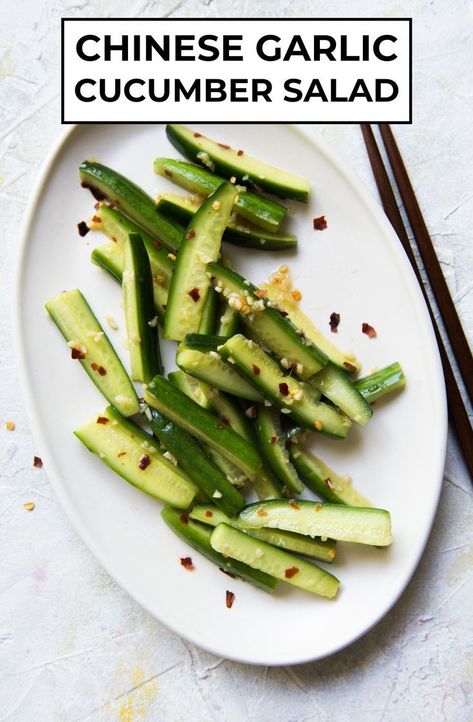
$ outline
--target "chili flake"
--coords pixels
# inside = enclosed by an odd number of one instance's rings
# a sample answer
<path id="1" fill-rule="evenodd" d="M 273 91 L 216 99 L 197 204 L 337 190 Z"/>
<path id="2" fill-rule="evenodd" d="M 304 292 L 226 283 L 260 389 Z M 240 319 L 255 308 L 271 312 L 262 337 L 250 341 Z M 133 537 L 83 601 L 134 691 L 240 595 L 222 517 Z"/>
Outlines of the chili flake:
<path id="1" fill-rule="evenodd" d="M 319 217 L 313 219 L 313 226 L 314 230 L 324 231 L 327 227 L 327 222 L 324 215 Z"/>
<path id="2" fill-rule="evenodd" d="M 79 348 L 72 347 L 71 352 L 71 358 L 74 359 L 85 359 L 86 356 L 84 352 Z"/>
<path id="3" fill-rule="evenodd" d="M 292 508 L 299 510 L 300 508 L 296 501 L 297 500 L 291 499 L 289 503 Z"/>
<path id="4" fill-rule="evenodd" d="M 103 366 L 100 366 L 94 362 L 91 364 L 91 368 L 95 371 L 98 372 L 100 376 L 102 376 L 106 375 L 107 371 L 106 370 Z"/>
<path id="5" fill-rule="evenodd" d="M 150 465 L 151 461 L 150 457 L 146 454 L 140 458 L 139 465 L 140 470 L 144 470 Z"/>
<path id="6" fill-rule="evenodd" d="M 43 467 L 43 463 L 41 458 L 34 455 L 33 466 L 37 468 L 41 468 Z"/>
<path id="7" fill-rule="evenodd" d="M 257 297 L 261 299 L 262 298 L 266 297 L 267 293 L 267 290 L 265 289 L 258 289 L 254 292 Z"/>
<path id="8" fill-rule="evenodd" d="M 277 436 L 273 435 L 272 435 L 269 440 L 269 442 L 271 445 L 275 444 L 277 440 Z"/>
<path id="9" fill-rule="evenodd" d="M 197 303 L 199 301 L 200 297 L 199 289 L 196 287 L 195 287 L 188 291 L 188 295 L 193 299 L 193 301 Z"/>
<path id="10" fill-rule="evenodd" d="M 363 321 L 362 326 L 362 332 L 366 335 L 371 339 L 377 337 L 377 333 L 375 329 L 369 324 Z"/>
<path id="11" fill-rule="evenodd" d="M 159 250 L 162 248 L 161 244 L 158 242 L 153 240 L 153 247 Z"/>
<path id="12" fill-rule="evenodd" d="M 211 517 L 213 516 L 213 512 L 209 510 L 206 510 L 205 512 L 205 516 L 210 518 Z"/>
<path id="13" fill-rule="evenodd" d="M 173 177 L 171 172 L 167 169 L 165 169 L 165 175 L 171 178 Z"/>
<path id="14" fill-rule="evenodd" d="M 286 382 L 283 382 L 279 384 L 279 391 L 283 396 L 287 396 L 289 393 L 289 388 Z"/>
<path id="15" fill-rule="evenodd" d="M 231 608 L 234 602 L 235 598 L 235 594 L 232 592 L 227 590 L 226 593 L 226 606 L 227 608 Z"/>
<path id="16" fill-rule="evenodd" d="M 352 372 L 352 373 L 356 371 L 356 367 L 352 364 L 348 362 L 345 361 L 343 364 L 345 368 L 347 368 L 348 371 Z"/>
<path id="17" fill-rule="evenodd" d="M 330 322 L 329 320 L 330 329 L 332 333 L 337 333 L 338 326 L 340 322 L 340 314 L 336 312 L 332 312 L 330 316 Z"/>
<path id="18" fill-rule="evenodd" d="M 183 557 L 185 558 L 180 558 L 180 562 L 183 567 L 192 572 L 195 568 L 192 561 L 191 557 Z"/>
<path id="19" fill-rule="evenodd" d="M 189 519 L 188 514 L 184 513 L 182 513 L 179 518 L 180 518 L 180 521 L 185 524 L 188 524 Z"/>
<path id="20" fill-rule="evenodd" d="M 257 515 L 261 517 L 267 516 L 267 512 L 262 508 L 259 508 L 257 511 Z"/>
<path id="21" fill-rule="evenodd" d="M 186 235 L 186 239 L 190 240 L 190 239 L 194 238 L 196 234 L 194 229 L 190 229 L 187 233 Z"/>
<path id="22" fill-rule="evenodd" d="M 82 237 L 86 236 L 90 229 L 85 221 L 82 221 L 77 224 L 78 231 L 80 236 Z"/>
<path id="23" fill-rule="evenodd" d="M 224 149 L 230 149 L 230 145 L 224 144 L 222 143 L 218 143 L 218 145 Z"/>
<path id="24" fill-rule="evenodd" d="M 120 458 L 126 455 L 127 453 L 126 451 L 122 451 L 117 454 L 118 459 L 119 458 Z"/>
<path id="25" fill-rule="evenodd" d="M 194 137 L 198 138 L 203 137 L 201 136 L 203 135 L 198 132 L 194 132 Z"/>
<path id="26" fill-rule="evenodd" d="M 96 423 L 99 424 L 104 425 L 110 422 L 108 418 L 103 416 L 99 416 L 97 419 Z"/>
<path id="27" fill-rule="evenodd" d="M 298 568 L 295 566 L 292 567 L 285 570 L 285 577 L 287 578 L 291 578 L 297 574 L 299 572 L 299 568 Z"/>
<path id="28" fill-rule="evenodd" d="M 237 156 L 242 156 L 244 153 L 244 151 L 240 149 L 237 152 Z"/>
<path id="29" fill-rule="evenodd" d="M 260 369 L 257 365 L 253 364 L 252 365 L 252 370 L 255 375 L 259 375 L 260 373 Z"/>

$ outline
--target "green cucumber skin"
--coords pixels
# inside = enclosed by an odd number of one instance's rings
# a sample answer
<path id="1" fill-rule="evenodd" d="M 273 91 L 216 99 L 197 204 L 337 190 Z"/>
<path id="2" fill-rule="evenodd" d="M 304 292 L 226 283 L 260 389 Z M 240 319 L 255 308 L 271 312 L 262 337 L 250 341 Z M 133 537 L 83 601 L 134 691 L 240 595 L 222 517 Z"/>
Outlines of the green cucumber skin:
<path id="1" fill-rule="evenodd" d="M 80 346 L 85 346 L 87 350 L 85 359 L 77 359 L 96 386 L 106 399 L 118 409 L 123 416 L 130 416 L 139 412 L 139 401 L 134 387 L 120 359 L 85 298 L 77 288 L 76 290 L 62 293 L 45 304 L 46 309 L 67 342 L 77 340 Z M 82 337 L 78 336 L 78 330 L 75 326 L 77 316 L 81 317 Z M 100 339 L 97 343 L 93 337 L 86 336 L 87 332 L 100 334 Z M 99 371 L 92 368 L 92 364 L 105 369 L 106 374 L 101 375 Z"/>
<path id="2" fill-rule="evenodd" d="M 173 221 L 157 211 L 155 202 L 149 195 L 133 182 L 114 170 L 102 164 L 85 160 L 79 167 L 79 173 L 82 186 L 91 190 L 94 196 L 100 200 L 105 198 L 119 208 L 124 215 L 128 217 L 156 240 L 160 242 L 172 251 L 176 251 L 180 244 L 184 230 L 181 225 Z"/>
<path id="3" fill-rule="evenodd" d="M 246 475 L 251 476 L 262 466 L 261 458 L 251 444 L 227 427 L 212 413 L 188 397 L 165 378 L 156 376 L 150 383 L 145 391 L 145 399 L 149 405 L 156 409 L 197 438 L 210 444 L 241 469 Z"/>
<path id="4" fill-rule="evenodd" d="M 303 370 L 298 374 L 303 380 L 307 380 L 325 366 L 328 360 L 326 355 L 311 342 L 299 335 L 297 328 L 277 311 L 269 306 L 264 299 L 259 299 L 255 292 L 259 290 L 252 284 L 237 273 L 217 263 L 209 263 L 207 267 L 212 276 L 212 283 L 216 288 L 229 289 L 240 295 L 252 297 L 254 303 L 263 300 L 264 308 L 252 314 L 239 314 L 246 327 L 258 337 L 260 341 L 280 358 L 286 358 L 289 364 L 300 362 L 303 366 Z"/>
<path id="5" fill-rule="evenodd" d="M 191 480 L 164 457 L 156 441 L 135 424 L 125 419 L 112 407 L 108 407 L 98 418 L 108 418 L 108 423 L 89 422 L 74 432 L 75 436 L 93 453 L 100 457 L 112 470 L 141 491 L 162 501 L 183 509 L 188 507 L 193 501 L 198 489 Z M 148 456 L 150 463 L 144 469 L 139 467 L 143 456 Z M 121 458 L 117 455 L 123 451 L 126 446 L 126 453 Z"/>
<path id="6" fill-rule="evenodd" d="M 212 171 L 227 178 L 235 177 L 238 183 L 252 186 L 283 197 L 306 203 L 309 195 L 309 183 L 303 179 L 258 161 L 258 165 L 265 173 L 256 172 L 247 167 L 248 160 L 253 161 L 249 156 L 242 155 L 240 160 L 236 160 L 233 156 L 234 151 L 227 154 L 227 158 L 220 157 L 217 143 L 201 135 L 196 137 L 194 133 L 188 129 L 178 125 L 166 125 L 167 137 L 174 147 L 191 161 L 203 163 L 197 154 L 204 149 L 213 165 Z M 278 174 L 285 180 L 277 181 Z"/>
<path id="7" fill-rule="evenodd" d="M 241 328 L 241 320 L 238 314 L 229 307 L 226 302 L 220 299 L 218 310 L 218 319 L 215 330 L 216 334 L 221 337 L 228 338 L 239 332 Z"/>
<path id="8" fill-rule="evenodd" d="M 154 162 L 154 169 L 156 173 L 169 178 L 178 185 L 192 192 L 202 196 L 207 196 L 226 180 L 214 175 L 200 166 L 184 161 L 161 158 L 157 158 Z M 274 201 L 247 191 L 241 193 L 235 204 L 235 209 L 240 216 L 268 231 L 277 231 L 287 212 L 287 208 L 283 205 Z"/>
<path id="9" fill-rule="evenodd" d="M 394 363 L 354 382 L 356 388 L 368 403 L 373 403 L 377 400 L 385 395 L 405 386 L 406 380 L 404 373 L 401 366 L 398 362 Z"/>
<path id="10" fill-rule="evenodd" d="M 316 387 L 322 394 L 336 405 L 351 419 L 362 426 L 366 425 L 373 414 L 372 408 L 359 391 L 348 376 L 347 373 L 329 361 L 326 366 L 314 376 L 310 379 L 310 383 Z"/>
<path id="11" fill-rule="evenodd" d="M 228 339 L 224 336 L 213 334 L 205 334 L 200 332 L 198 333 L 189 333 L 184 337 L 182 348 L 198 350 L 204 352 L 213 351 L 217 351 L 217 348 L 224 343 Z"/>
<path id="12" fill-rule="evenodd" d="M 317 431 L 335 438 L 346 438 L 350 427 L 350 421 L 342 416 L 337 409 L 322 402 L 318 401 L 318 391 L 309 384 L 299 382 L 293 377 L 283 375 L 277 363 L 254 342 L 241 335 L 236 335 L 224 343 L 218 351 L 224 360 L 232 359 L 242 376 L 278 408 L 285 411 L 286 415 L 291 414 L 291 418 L 313 431 Z M 304 397 L 300 400 L 288 405 L 279 390 L 281 383 L 285 383 L 291 388 L 302 390 Z M 272 379 L 266 378 L 266 370 L 263 366 L 271 366 Z M 262 368 L 260 374 L 256 375 L 253 370 L 255 366 Z M 320 428 L 317 422 L 321 422 Z"/>
<path id="13" fill-rule="evenodd" d="M 212 287 L 210 288 L 205 302 L 198 330 L 200 334 L 213 334 L 216 328 L 219 302 L 218 296 Z"/>
<path id="14" fill-rule="evenodd" d="M 96 212 L 93 223 L 93 228 L 102 232 L 113 241 L 117 252 L 114 256 L 115 264 L 114 275 L 121 284 L 121 272 L 118 278 L 118 251 L 123 249 L 129 233 L 139 233 L 147 250 L 150 262 L 153 279 L 153 287 L 155 307 L 159 318 L 163 321 L 168 297 L 168 292 L 171 280 L 174 264 L 172 259 L 173 255 L 165 248 L 160 247 L 160 244 L 117 210 L 102 203 Z M 113 272 L 106 263 L 101 262 L 103 258 L 100 253 L 100 248 L 106 247 L 100 247 L 92 252 L 92 259 L 108 271 Z"/>
<path id="15" fill-rule="evenodd" d="M 177 388 L 192 399 L 202 407 L 211 410 L 210 399 L 210 394 L 212 390 L 210 386 L 181 370 L 168 373 L 168 380 Z"/>
<path id="16" fill-rule="evenodd" d="M 266 528 L 245 530 L 252 537 L 265 541 L 271 545 L 325 562 L 332 563 L 336 556 L 336 541 L 328 540 L 324 542 L 291 532 Z M 228 517 L 214 506 L 206 504 L 198 504 L 193 506 L 189 518 L 215 528 L 220 523 L 225 523 L 239 528 L 237 521 Z"/>
<path id="17" fill-rule="evenodd" d="M 220 185 L 214 193 L 205 200 L 199 210 L 191 220 L 180 246 L 170 285 L 164 327 L 164 338 L 181 341 L 187 333 L 199 331 L 204 306 L 211 286 L 206 267 L 208 258 L 216 260 L 220 254 L 222 234 L 230 215 L 237 192 L 234 186 L 228 183 Z M 197 295 L 193 297 L 191 291 L 196 289 Z"/>
<path id="18" fill-rule="evenodd" d="M 255 421 L 255 425 L 260 449 L 266 461 L 276 475 L 287 488 L 296 494 L 301 494 L 305 487 L 299 478 L 296 470 L 290 461 L 289 454 L 285 445 L 285 439 L 282 432 L 279 417 L 279 412 L 274 409 L 263 406 L 259 406 L 257 410 L 257 415 Z"/>
<path id="19" fill-rule="evenodd" d="M 282 581 L 310 592 L 331 598 L 335 597 L 340 583 L 338 579 L 329 572 L 289 552 L 276 547 L 264 541 L 254 538 L 242 531 L 225 523 L 221 523 L 213 531 L 210 538 L 211 547 L 221 553 L 267 573 L 271 568 L 271 574 Z M 286 573 L 291 570 L 297 570 L 293 576 Z"/>
<path id="20" fill-rule="evenodd" d="M 213 550 L 210 544 L 210 539 L 212 532 L 208 527 L 191 520 L 183 521 L 183 514 L 166 505 L 161 512 L 161 516 L 168 527 L 172 529 L 177 536 L 221 569 L 231 574 L 235 575 L 268 593 L 272 593 L 276 587 L 279 580 L 269 575 L 254 569 L 242 563 L 224 556 Z"/>
<path id="21" fill-rule="evenodd" d="M 240 247 L 244 247 L 262 251 L 283 251 L 297 247 L 297 237 L 293 234 L 281 231 L 277 233 L 243 225 L 230 219 L 223 234 L 223 241 Z M 173 219 L 186 226 L 199 207 L 199 202 L 174 194 L 162 194 L 158 200 L 157 205 L 158 211 L 164 215 Z M 247 194 L 240 192 L 237 199 Z M 235 210 L 239 202 L 235 201 Z"/>
<path id="22" fill-rule="evenodd" d="M 386 510 L 370 507 L 349 506 L 340 504 L 322 503 L 298 499 L 296 503 L 286 500 L 271 500 L 250 504 L 241 511 L 237 520 L 243 529 L 250 529 L 264 527 L 281 529 L 311 536 L 320 536 L 342 541 L 378 546 L 389 546 L 392 542 L 390 513 Z"/>
<path id="23" fill-rule="evenodd" d="M 234 369 L 232 365 L 226 363 L 222 358 L 217 359 L 210 355 L 217 352 L 205 352 L 194 349 L 185 348 L 179 349 L 176 356 L 176 363 L 179 368 L 207 384 L 212 385 L 222 391 L 253 402 L 263 402 L 263 397 L 255 387 L 250 384 Z"/>
<path id="24" fill-rule="evenodd" d="M 157 325 L 152 326 L 155 315 L 152 278 L 149 258 L 140 234 L 131 233 L 125 246 L 124 253 L 124 279 L 127 271 L 130 275 L 130 280 L 122 281 L 124 307 L 126 320 L 128 341 L 133 379 L 147 383 L 157 374 L 161 372 L 162 368 L 157 329 Z M 134 340 L 136 335 L 140 341 Z"/>
<path id="25" fill-rule="evenodd" d="M 222 511 L 231 516 L 237 514 L 245 504 L 245 499 L 235 488 L 217 466 L 209 459 L 195 439 L 188 433 L 169 420 L 155 409 L 150 408 L 146 416 L 153 432 L 162 444 L 175 458 L 182 469 L 194 482 Z M 215 492 L 221 493 L 220 497 L 213 496 Z"/>
<path id="26" fill-rule="evenodd" d="M 123 253 L 120 247 L 112 241 L 94 248 L 91 254 L 91 261 L 96 265 L 105 271 L 121 285 L 122 280 L 123 266 L 124 262 L 123 257 Z"/>

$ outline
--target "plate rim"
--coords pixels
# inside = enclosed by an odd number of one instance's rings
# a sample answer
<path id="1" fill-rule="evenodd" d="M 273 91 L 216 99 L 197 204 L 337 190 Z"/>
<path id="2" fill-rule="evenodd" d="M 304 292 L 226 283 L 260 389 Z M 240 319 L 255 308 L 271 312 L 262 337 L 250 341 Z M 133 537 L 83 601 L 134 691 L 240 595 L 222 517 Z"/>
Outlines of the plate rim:
<path id="1" fill-rule="evenodd" d="M 424 327 L 430 339 L 433 355 L 431 359 L 432 367 L 438 382 L 439 406 L 441 413 L 437 421 L 439 432 L 436 484 L 433 490 L 431 515 L 417 553 L 396 592 L 392 594 L 367 626 L 356 632 L 329 652 L 299 657 L 251 660 L 238 655 L 224 655 L 212 646 L 200 642 L 197 635 L 185 635 L 172 623 L 162 620 L 119 574 L 111 571 L 107 560 L 70 500 L 52 454 L 50 457 L 47 435 L 43 433 L 37 408 L 32 400 L 30 377 L 27 370 L 21 320 L 21 283 L 28 244 L 41 194 L 48 177 L 62 150 L 72 135 L 83 125 L 75 123 L 68 126 L 59 134 L 42 162 L 28 199 L 19 232 L 19 243 L 16 254 L 12 290 L 12 316 L 14 351 L 17 363 L 17 371 L 24 405 L 33 437 L 37 442 L 46 461 L 47 476 L 63 509 L 78 535 L 102 567 L 120 587 L 150 615 L 180 637 L 213 655 L 240 663 L 259 666 L 288 666 L 313 662 L 325 659 L 348 647 L 360 639 L 378 624 L 393 608 L 402 596 L 415 573 L 427 545 L 437 513 L 444 474 L 447 447 L 448 429 L 447 402 L 443 370 L 432 324 L 425 301 L 415 275 L 390 223 L 367 186 L 349 164 L 342 161 L 330 145 L 296 124 L 284 123 L 316 148 L 343 178 L 384 229 L 386 241 L 399 262 L 400 271 L 423 318 Z"/>

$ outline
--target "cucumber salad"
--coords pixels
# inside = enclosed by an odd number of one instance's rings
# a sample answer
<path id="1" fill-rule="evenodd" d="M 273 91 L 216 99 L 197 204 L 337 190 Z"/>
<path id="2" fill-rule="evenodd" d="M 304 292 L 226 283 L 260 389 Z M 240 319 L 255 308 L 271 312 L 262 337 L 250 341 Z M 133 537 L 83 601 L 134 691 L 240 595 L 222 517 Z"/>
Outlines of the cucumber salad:
<path id="1" fill-rule="evenodd" d="M 351 483 L 306 448 L 312 434 L 324 434 L 343 442 L 354 424 L 365 426 L 371 419 L 375 400 L 403 386 L 406 379 L 398 362 L 360 378 L 357 358 L 338 349 L 301 310 L 301 293 L 292 287 L 289 269 L 284 263 L 257 287 L 243 276 L 225 259 L 225 245 L 282 252 L 297 247 L 297 238 L 283 228 L 288 209 L 281 198 L 307 203 L 309 182 L 181 125 L 167 125 L 167 139 L 186 159 L 156 158 L 153 170 L 192 194 L 164 193 L 155 200 L 117 170 L 87 159 L 79 167 L 81 185 L 91 191 L 97 201 L 91 220 L 79 224 L 80 235 L 99 229 L 108 239 L 92 251 L 91 260 L 121 284 L 129 363 L 126 369 L 93 311 L 93 299 L 86 300 L 79 289 L 64 291 L 46 303 L 47 311 L 66 340 L 72 359 L 79 362 L 107 401 L 104 410 L 73 432 L 81 443 L 127 482 L 163 503 L 161 518 L 177 536 L 231 577 L 238 577 L 269 593 L 282 581 L 323 597 L 335 598 L 340 581 L 325 565 L 336 565 L 337 544 L 350 543 L 387 547 L 392 542 L 390 512 L 373 506 Z M 161 359 L 159 338 L 176 342 L 176 369 L 166 373 Z M 191 555 L 179 560 L 187 572 L 196 568 Z M 334 332 L 341 317 L 333 312 L 329 323 Z M 314 229 L 324 229 L 325 217 L 314 219 Z M 227 590 L 226 603 L 230 608 L 236 595 Z M 368 323 L 362 326 L 369 337 L 377 333 Z"/>

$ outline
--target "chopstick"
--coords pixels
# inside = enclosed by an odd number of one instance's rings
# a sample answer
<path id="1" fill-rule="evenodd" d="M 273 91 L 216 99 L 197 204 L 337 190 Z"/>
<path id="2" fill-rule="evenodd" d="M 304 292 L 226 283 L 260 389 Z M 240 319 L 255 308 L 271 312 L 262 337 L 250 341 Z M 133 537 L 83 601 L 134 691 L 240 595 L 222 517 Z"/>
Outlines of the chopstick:
<path id="1" fill-rule="evenodd" d="M 473 403 L 473 356 L 452 299 L 444 276 L 404 164 L 390 126 L 382 123 L 379 127 L 383 142 L 406 212 L 428 278 L 460 371 L 471 402 Z"/>
<path id="2" fill-rule="evenodd" d="M 454 428 L 472 481 L 473 481 L 473 432 L 466 409 L 456 382 L 455 377 L 436 322 L 429 298 L 423 283 L 422 279 L 392 187 L 377 144 L 371 126 L 367 124 L 362 124 L 361 128 L 372 170 L 385 213 L 393 226 L 407 255 L 418 281 L 426 303 L 432 323 L 438 345 L 443 368 L 446 385 L 449 415 Z"/>

